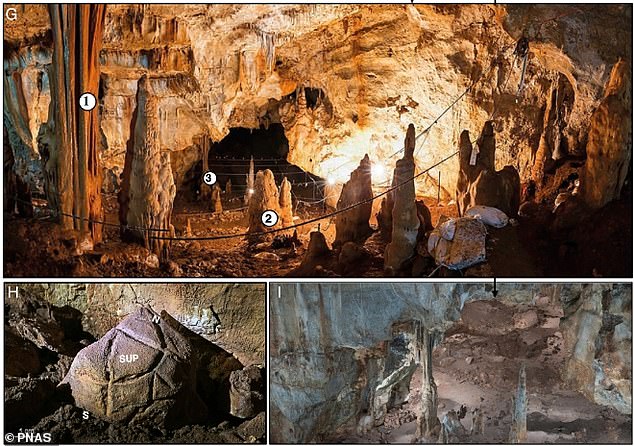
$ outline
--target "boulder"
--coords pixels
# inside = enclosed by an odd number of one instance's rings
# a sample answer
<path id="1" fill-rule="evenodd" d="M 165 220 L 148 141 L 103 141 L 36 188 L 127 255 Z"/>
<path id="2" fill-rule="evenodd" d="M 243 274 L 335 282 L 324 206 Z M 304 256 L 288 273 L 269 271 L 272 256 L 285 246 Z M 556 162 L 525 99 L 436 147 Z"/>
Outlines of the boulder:
<path id="1" fill-rule="evenodd" d="M 231 389 L 230 390 L 231 414 L 239 418 L 252 418 L 260 412 L 265 410 L 264 385 L 263 369 L 252 365 L 240 370 L 233 371 L 230 376 Z"/>
<path id="2" fill-rule="evenodd" d="M 465 217 L 469 217 L 477 219 L 490 226 L 497 228 L 505 227 L 509 221 L 508 216 L 500 210 L 489 206 L 478 205 L 468 209 L 465 213 Z"/>
<path id="3" fill-rule="evenodd" d="M 441 224 L 431 232 L 428 241 L 428 251 L 434 258 L 437 264 L 455 270 L 463 269 L 486 260 L 486 226 L 479 220 L 468 218 L 449 219 Z"/>
<path id="4" fill-rule="evenodd" d="M 75 402 L 78 406 L 91 412 L 93 416 L 112 422 L 124 422 L 135 423 L 147 420 L 158 426 L 170 427 L 206 421 L 209 410 L 202 397 L 212 390 L 218 391 L 213 400 L 214 406 L 222 406 L 227 397 L 222 390 L 228 393 L 228 374 L 242 366 L 228 353 L 186 329 L 164 311 L 158 316 L 148 308 L 139 308 L 106 333 L 100 340 L 81 350 L 75 358 L 68 373 L 62 383 L 69 384 Z"/>

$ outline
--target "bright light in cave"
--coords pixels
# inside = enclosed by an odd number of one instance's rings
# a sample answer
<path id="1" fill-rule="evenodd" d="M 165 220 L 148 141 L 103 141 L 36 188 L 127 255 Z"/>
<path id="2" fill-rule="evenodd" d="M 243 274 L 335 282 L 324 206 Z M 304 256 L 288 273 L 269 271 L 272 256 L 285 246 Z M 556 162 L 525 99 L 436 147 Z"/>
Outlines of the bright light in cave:
<path id="1" fill-rule="evenodd" d="M 382 184 L 388 179 L 386 175 L 387 170 L 384 164 L 376 162 L 372 166 L 371 170 L 372 178 L 374 183 Z"/>

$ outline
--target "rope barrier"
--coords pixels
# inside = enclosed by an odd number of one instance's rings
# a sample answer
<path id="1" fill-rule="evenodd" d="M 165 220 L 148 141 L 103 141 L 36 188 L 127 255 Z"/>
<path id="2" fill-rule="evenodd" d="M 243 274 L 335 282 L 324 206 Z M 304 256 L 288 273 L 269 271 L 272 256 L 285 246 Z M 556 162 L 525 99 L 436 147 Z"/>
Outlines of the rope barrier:
<path id="1" fill-rule="evenodd" d="M 337 215 L 351 210 L 361 205 L 370 203 L 379 198 L 399 188 L 408 183 L 413 181 L 418 177 L 426 173 L 430 170 L 447 161 L 459 153 L 459 151 L 457 151 L 425 170 L 377 195 L 341 209 L 339 209 L 328 214 L 286 227 L 249 233 L 231 234 L 216 236 L 178 237 L 148 237 L 151 239 L 173 241 L 207 241 L 246 237 L 249 236 L 255 237 L 263 235 L 268 235 L 294 229 L 333 217 Z"/>
<path id="2" fill-rule="evenodd" d="M 125 229 L 150 232 L 156 231 L 157 232 L 171 232 L 167 229 L 156 229 L 148 228 L 126 225 L 117 224 L 95 219 L 82 217 L 67 213 L 57 210 L 50 208 L 47 202 L 47 208 L 52 215 L 53 216 L 59 215 L 68 217 L 73 219 L 101 225 L 108 227 L 124 228 Z M 18 201 L 25 204 L 33 205 L 33 203 L 14 197 L 13 200 Z"/>

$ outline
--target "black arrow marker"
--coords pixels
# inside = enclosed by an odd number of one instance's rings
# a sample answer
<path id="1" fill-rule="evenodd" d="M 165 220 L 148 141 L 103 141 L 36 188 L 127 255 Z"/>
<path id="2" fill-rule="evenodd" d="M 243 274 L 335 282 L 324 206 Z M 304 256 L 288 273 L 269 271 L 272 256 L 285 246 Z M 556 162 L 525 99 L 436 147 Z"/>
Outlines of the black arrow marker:
<path id="1" fill-rule="evenodd" d="M 498 291 L 496 286 L 497 284 L 496 279 L 494 276 L 494 280 L 492 293 L 494 297 L 497 297 Z"/>

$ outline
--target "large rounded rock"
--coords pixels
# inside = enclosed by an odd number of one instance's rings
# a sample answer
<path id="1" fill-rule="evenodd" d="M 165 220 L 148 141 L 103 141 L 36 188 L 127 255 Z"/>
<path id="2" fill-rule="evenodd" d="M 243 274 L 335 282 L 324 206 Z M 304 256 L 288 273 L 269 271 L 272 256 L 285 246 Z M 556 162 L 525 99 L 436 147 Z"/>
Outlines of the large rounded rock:
<path id="1" fill-rule="evenodd" d="M 224 399 L 228 399 L 228 377 L 231 371 L 241 368 L 241 364 L 228 353 L 186 329 L 164 311 L 158 316 L 149 309 L 139 308 L 97 341 L 79 352 L 63 382 L 70 385 L 76 405 L 90 411 L 94 416 L 113 422 L 139 422 L 147 420 L 159 426 L 170 427 L 205 421 L 209 410 L 201 396 L 208 395 L 210 388 L 218 392 L 218 401 L 213 402 L 225 407 Z M 201 360 L 204 356 L 204 368 Z"/>

